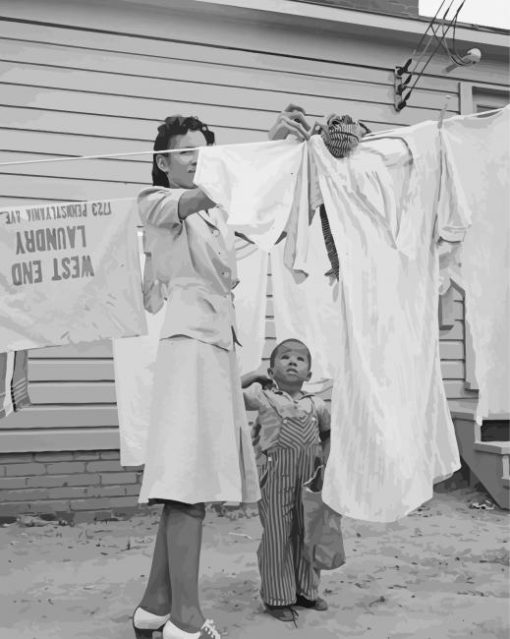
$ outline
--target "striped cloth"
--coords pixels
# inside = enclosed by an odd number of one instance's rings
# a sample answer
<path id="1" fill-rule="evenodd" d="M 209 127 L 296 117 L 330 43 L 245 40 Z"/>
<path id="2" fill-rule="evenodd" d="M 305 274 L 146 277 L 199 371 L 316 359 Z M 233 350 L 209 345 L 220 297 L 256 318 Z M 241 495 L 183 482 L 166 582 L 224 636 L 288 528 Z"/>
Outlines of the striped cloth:
<path id="1" fill-rule="evenodd" d="M 12 413 L 31 404 L 28 393 L 28 355 L 27 351 L 15 351 L 17 352 L 0 353 L 0 418 L 5 417 Z"/>
<path id="2" fill-rule="evenodd" d="M 343 158 L 350 154 L 358 145 L 361 138 L 371 131 L 362 123 L 353 119 L 348 115 L 341 115 L 333 114 L 328 117 L 326 126 L 320 126 L 320 133 L 325 145 L 334 158 Z M 329 260 L 331 265 L 331 269 L 326 275 L 334 274 L 337 280 L 339 279 L 339 259 L 324 205 L 320 207 L 320 217 L 324 240 Z"/>
<path id="3" fill-rule="evenodd" d="M 326 126 L 321 128 L 321 136 L 326 147 L 335 158 L 343 158 L 353 151 L 357 146 L 362 135 L 361 125 L 355 121 L 348 115 L 341 116 L 334 114 L 328 117 Z"/>
<path id="4" fill-rule="evenodd" d="M 331 267 L 331 270 L 326 273 L 326 275 L 333 274 L 338 281 L 339 279 L 339 259 L 327 216 L 326 210 L 323 204 L 320 207 L 320 217 L 323 237 Z"/>
<path id="5" fill-rule="evenodd" d="M 297 594 L 314 601 L 318 596 L 320 573 L 306 558 L 303 546 L 304 528 L 304 516 L 301 494 L 302 485 L 313 475 L 317 458 L 321 456 L 320 433 L 321 427 L 329 426 L 329 416 L 321 399 L 310 395 L 293 401 L 287 394 L 277 391 L 266 391 L 265 398 L 272 401 L 268 409 L 276 413 L 279 423 L 279 435 L 277 443 L 263 455 L 265 461 L 258 467 L 261 486 L 261 499 L 258 503 L 262 532 L 261 540 L 257 553 L 261 584 L 261 598 L 266 604 L 280 606 L 293 605 Z M 259 409 L 259 417 L 267 423 L 269 415 L 267 411 L 263 411 Z"/>
<path id="6" fill-rule="evenodd" d="M 299 447 L 297 439 L 292 446 L 275 448 L 268 456 L 265 466 L 261 467 L 261 499 L 258 503 L 262 534 L 257 556 L 261 582 L 260 594 L 263 601 L 270 605 L 285 606 L 292 605 L 296 600 L 296 595 L 301 595 L 311 600 L 317 599 L 320 580 L 320 571 L 315 568 L 306 557 L 303 542 L 305 521 L 301 495 L 302 485 L 311 478 L 315 469 L 315 461 L 321 450 L 318 444 Z M 302 426 L 295 425 L 296 432 Z"/>

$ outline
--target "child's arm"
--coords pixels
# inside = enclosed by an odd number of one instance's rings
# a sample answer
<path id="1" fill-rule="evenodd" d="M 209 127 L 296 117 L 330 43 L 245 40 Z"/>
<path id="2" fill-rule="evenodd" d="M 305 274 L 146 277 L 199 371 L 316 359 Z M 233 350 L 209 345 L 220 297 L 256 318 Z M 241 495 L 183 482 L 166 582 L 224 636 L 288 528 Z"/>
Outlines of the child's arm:
<path id="1" fill-rule="evenodd" d="M 272 380 L 268 377 L 266 365 L 262 364 L 257 370 L 247 373 L 241 376 L 241 385 L 243 389 L 248 387 L 257 382 L 263 387 L 265 387 L 272 384 Z"/>
<path id="2" fill-rule="evenodd" d="M 255 382 L 251 382 L 243 387 L 243 397 L 246 411 L 258 411 L 264 404 L 264 397 L 262 391 L 262 387 L 259 383 Z M 247 378 L 246 376 L 242 376 Z"/>
<path id="3" fill-rule="evenodd" d="M 331 419 L 329 410 L 327 404 L 320 398 L 316 396 L 316 404 L 320 438 L 324 461 L 326 464 L 328 460 L 330 452 L 330 445 Z"/>
<path id="4" fill-rule="evenodd" d="M 326 431 L 328 432 L 321 433 L 321 444 L 324 463 L 327 464 L 329 458 L 330 450 L 330 431 Z"/>

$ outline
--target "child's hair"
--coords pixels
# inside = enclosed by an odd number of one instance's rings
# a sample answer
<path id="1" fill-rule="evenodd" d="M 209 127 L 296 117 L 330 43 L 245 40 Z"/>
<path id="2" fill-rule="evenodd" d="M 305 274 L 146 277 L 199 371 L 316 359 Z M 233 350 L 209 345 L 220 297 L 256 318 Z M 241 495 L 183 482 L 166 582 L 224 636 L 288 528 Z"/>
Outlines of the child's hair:
<path id="1" fill-rule="evenodd" d="M 153 150 L 156 151 L 167 151 L 171 138 L 177 135 L 183 135 L 190 131 L 201 131 L 205 138 L 208 146 L 213 145 L 215 141 L 215 135 L 209 128 L 196 117 L 192 116 L 185 117 L 178 115 L 167 117 L 162 124 L 158 126 L 158 134 L 155 140 Z M 152 178 L 153 186 L 169 187 L 169 183 L 167 175 L 157 166 L 156 155 L 153 155 Z"/>
<path id="2" fill-rule="evenodd" d="M 270 367 L 273 368 L 274 366 L 276 357 L 278 353 L 279 348 L 288 343 L 296 343 L 301 344 L 304 348 L 306 352 L 308 360 L 309 367 L 311 368 L 312 360 L 310 351 L 306 345 L 300 340 L 295 338 L 291 338 L 284 340 L 276 345 L 276 346 L 271 353 L 270 358 Z"/>

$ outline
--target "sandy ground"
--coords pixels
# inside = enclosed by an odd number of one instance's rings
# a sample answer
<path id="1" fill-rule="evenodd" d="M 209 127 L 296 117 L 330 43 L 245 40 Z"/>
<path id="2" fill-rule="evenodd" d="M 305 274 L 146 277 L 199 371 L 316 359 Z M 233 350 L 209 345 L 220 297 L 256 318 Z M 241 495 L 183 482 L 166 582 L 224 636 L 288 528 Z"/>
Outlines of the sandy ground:
<path id="1" fill-rule="evenodd" d="M 440 639 L 444 638 L 507 639 L 509 635 L 509 566 L 508 513 L 496 509 L 489 511 L 469 507 L 485 497 L 466 488 L 438 496 L 401 522 L 385 525 L 343 520 L 347 563 L 341 569 L 323 573 L 321 592 L 331 605 L 327 612 L 300 611 L 296 627 L 276 621 L 263 612 L 258 595 L 258 577 L 255 553 L 261 530 L 257 516 L 232 519 L 209 513 L 205 522 L 201 588 L 204 612 L 226 630 L 230 639 L 270 639 L 288 636 L 292 639 L 330 639 L 360 637 L 368 639 Z M 39 527 L 25 527 L 15 524 L 0 528 L 0 637 L 4 639 L 122 639 L 132 636 L 129 618 L 144 588 L 157 522 L 157 512 L 123 521 L 61 526 L 54 523 Z"/>

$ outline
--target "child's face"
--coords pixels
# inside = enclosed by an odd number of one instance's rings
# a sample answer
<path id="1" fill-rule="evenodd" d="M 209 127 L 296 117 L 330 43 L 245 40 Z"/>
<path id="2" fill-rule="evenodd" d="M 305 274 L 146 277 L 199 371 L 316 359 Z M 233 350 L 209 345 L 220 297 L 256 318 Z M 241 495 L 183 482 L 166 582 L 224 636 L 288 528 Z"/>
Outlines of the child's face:
<path id="1" fill-rule="evenodd" d="M 274 380 L 279 386 L 288 386 L 300 388 L 304 382 L 309 380 L 311 376 L 310 364 L 307 350 L 302 344 L 295 342 L 289 342 L 279 346 L 271 373 Z"/>

